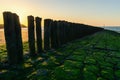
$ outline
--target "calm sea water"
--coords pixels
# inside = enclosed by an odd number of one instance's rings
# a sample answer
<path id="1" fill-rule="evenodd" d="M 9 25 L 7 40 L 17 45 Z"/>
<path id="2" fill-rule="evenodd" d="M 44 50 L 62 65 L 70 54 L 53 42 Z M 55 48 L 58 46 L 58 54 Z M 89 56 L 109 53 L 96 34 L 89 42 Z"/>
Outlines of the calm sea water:
<path id="1" fill-rule="evenodd" d="M 120 33 L 120 27 L 104 27 L 104 29 L 115 31 L 119 33 Z"/>

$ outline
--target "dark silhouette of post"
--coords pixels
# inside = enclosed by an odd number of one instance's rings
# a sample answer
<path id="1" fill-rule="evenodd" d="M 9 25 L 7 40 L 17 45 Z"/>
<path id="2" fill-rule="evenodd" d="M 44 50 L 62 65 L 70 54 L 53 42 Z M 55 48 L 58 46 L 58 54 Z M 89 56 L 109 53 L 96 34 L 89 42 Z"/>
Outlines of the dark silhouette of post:
<path id="1" fill-rule="evenodd" d="M 57 43 L 58 41 L 57 46 L 60 47 L 61 45 L 61 39 L 62 41 L 61 36 L 61 21 L 57 21 L 57 41 L 58 39 Z"/>
<path id="2" fill-rule="evenodd" d="M 42 18 L 37 17 L 35 18 L 36 24 L 36 32 L 37 44 L 37 52 L 40 53 L 42 52 L 42 35 L 41 22 Z"/>
<path id="3" fill-rule="evenodd" d="M 59 28 L 58 23 L 60 22 L 56 21 L 54 22 L 55 30 L 55 37 L 56 35 L 55 42 L 56 40 L 55 48 L 58 48 L 59 46 Z"/>
<path id="4" fill-rule="evenodd" d="M 33 56 L 35 55 L 35 39 L 34 26 L 34 17 L 32 16 L 28 16 L 28 35 L 29 49 L 30 55 Z"/>
<path id="5" fill-rule="evenodd" d="M 67 42 L 67 33 L 68 35 L 67 30 L 67 22 L 65 20 L 64 25 L 64 44 L 68 43 Z"/>
<path id="6" fill-rule="evenodd" d="M 58 32 L 58 21 L 53 21 L 51 24 L 51 48 L 55 49 L 58 48 L 59 44 L 59 40 L 58 35 L 59 37 Z"/>
<path id="7" fill-rule="evenodd" d="M 53 48 L 54 50 L 55 46 L 55 24 L 53 20 L 51 23 L 51 27 L 50 31 L 51 35 L 51 48 Z"/>
<path id="8" fill-rule="evenodd" d="M 6 45 L 8 58 L 8 62 L 11 64 L 17 64 L 17 52 L 16 39 L 15 29 L 13 15 L 11 12 L 5 12 L 3 13 L 4 23 L 4 29 L 5 35 Z"/>
<path id="9" fill-rule="evenodd" d="M 44 50 L 46 51 L 50 49 L 50 29 L 51 21 L 53 20 L 49 19 L 45 19 L 44 22 Z"/>
<path id="10" fill-rule="evenodd" d="M 60 46 L 64 44 L 64 29 L 63 31 L 64 28 L 63 21 L 59 21 L 60 25 L 59 23 L 60 35 L 60 39 L 59 37 L 60 41 Z"/>
<path id="11" fill-rule="evenodd" d="M 23 49 L 22 42 L 21 33 L 21 29 L 19 19 L 20 18 L 16 15 L 18 14 L 14 14 L 10 12 L 5 12 L 3 13 L 4 23 L 4 30 L 5 34 L 6 46 L 7 50 L 8 60 L 9 64 L 15 65 L 13 64 L 19 64 L 23 62 Z"/>
<path id="12" fill-rule="evenodd" d="M 62 21 L 62 35 L 63 41 L 62 39 L 62 44 L 65 44 L 66 42 L 66 32 L 65 34 L 66 30 L 65 32 L 66 28 L 65 30 L 66 26 L 65 24 L 66 22 L 67 21 Z"/>
<path id="13" fill-rule="evenodd" d="M 17 63 L 22 63 L 23 61 L 23 46 L 22 41 L 21 28 L 20 24 L 19 17 L 17 14 L 13 14 L 14 18 L 15 31 L 16 35 L 16 42 L 17 48 L 16 46 L 17 50 L 17 54 L 16 52 L 17 56 L 17 61 L 18 59 Z"/>
<path id="14" fill-rule="evenodd" d="M 66 29 L 67 37 L 66 42 L 69 42 L 70 40 L 70 23 L 68 21 L 66 24 Z"/>

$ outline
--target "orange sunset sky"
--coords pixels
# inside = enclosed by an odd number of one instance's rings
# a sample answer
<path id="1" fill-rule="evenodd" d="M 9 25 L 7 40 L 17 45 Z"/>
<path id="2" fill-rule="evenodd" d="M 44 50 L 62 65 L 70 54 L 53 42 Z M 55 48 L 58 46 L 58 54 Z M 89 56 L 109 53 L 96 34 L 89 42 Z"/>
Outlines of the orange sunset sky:
<path id="1" fill-rule="evenodd" d="M 120 4 L 119 6 L 120 0 L 2 0 L 0 3 L 0 24 L 3 24 L 3 17 L 2 13 L 5 11 L 10 11 L 19 15 L 21 24 L 27 25 L 27 16 L 30 15 L 42 17 L 44 19 L 46 18 L 50 18 L 56 20 L 66 20 L 68 21 L 82 23 L 97 26 L 104 26 L 102 25 L 111 26 L 120 26 Z"/>

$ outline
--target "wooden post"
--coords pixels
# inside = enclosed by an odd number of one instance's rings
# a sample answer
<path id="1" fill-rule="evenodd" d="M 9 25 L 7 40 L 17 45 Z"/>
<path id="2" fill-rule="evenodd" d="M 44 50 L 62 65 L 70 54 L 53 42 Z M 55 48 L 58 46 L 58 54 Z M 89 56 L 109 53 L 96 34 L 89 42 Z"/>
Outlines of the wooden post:
<path id="1" fill-rule="evenodd" d="M 66 38 L 66 44 L 68 41 L 68 32 L 69 34 L 68 27 L 68 22 L 66 22 L 65 25 L 66 26 L 65 30 L 66 36 L 65 34 Z"/>
<path id="2" fill-rule="evenodd" d="M 63 24 L 63 28 L 64 38 L 64 42 L 62 43 L 66 44 L 66 37 L 67 39 L 66 32 L 66 21 L 64 21 Z"/>
<path id="3" fill-rule="evenodd" d="M 4 23 L 4 29 L 5 35 L 6 45 L 8 58 L 8 62 L 11 64 L 17 64 L 17 52 L 16 39 L 15 27 L 14 22 L 13 16 L 11 12 L 5 12 L 3 13 Z"/>
<path id="4" fill-rule="evenodd" d="M 40 53 L 42 52 L 42 35 L 41 22 L 42 18 L 37 17 L 35 18 L 36 24 L 36 32 L 37 44 L 37 52 Z"/>
<path id="5" fill-rule="evenodd" d="M 56 21 L 54 22 L 55 26 L 54 24 L 55 28 L 55 32 L 56 40 L 56 44 L 55 45 L 57 49 L 59 46 L 59 26 L 58 25 L 59 21 Z"/>
<path id="6" fill-rule="evenodd" d="M 68 26 L 68 32 L 69 30 L 68 37 L 69 41 L 71 41 L 71 23 L 69 21 Z"/>
<path id="7" fill-rule="evenodd" d="M 74 31 L 75 26 L 76 28 L 75 24 L 71 23 L 71 40 L 74 40 L 76 35 L 73 35 L 77 32 Z"/>
<path id="8" fill-rule="evenodd" d="M 60 28 L 60 38 L 61 42 L 60 40 L 62 46 L 64 43 L 64 21 L 61 21 Z"/>
<path id="9" fill-rule="evenodd" d="M 50 39 L 51 43 L 50 41 L 51 47 L 52 48 L 54 49 L 55 43 L 55 24 L 53 20 L 51 23 L 50 34 L 51 38 Z"/>
<path id="10" fill-rule="evenodd" d="M 57 21 L 53 21 L 51 25 L 51 48 L 55 49 L 58 48 L 59 43 L 58 40 L 59 42 L 58 37 L 58 28 L 57 24 L 58 22 Z"/>
<path id="11" fill-rule="evenodd" d="M 50 25 L 52 20 L 50 19 L 45 19 L 44 22 L 44 50 L 46 51 L 50 49 Z"/>
<path id="12" fill-rule="evenodd" d="M 57 47 L 57 21 L 52 21 L 51 26 L 51 48 L 56 49 Z"/>
<path id="13" fill-rule="evenodd" d="M 34 26 L 34 17 L 32 16 L 28 16 L 28 34 L 29 48 L 30 54 L 31 56 L 35 55 L 35 39 Z"/>
<path id="14" fill-rule="evenodd" d="M 67 25 L 67 42 L 71 41 L 70 40 L 70 22 L 68 22 Z"/>
<path id="15" fill-rule="evenodd" d="M 68 26 L 68 22 L 65 22 L 64 26 L 65 24 L 65 43 L 67 43 L 68 39 L 68 28 L 67 30 Z"/>
<path id="16" fill-rule="evenodd" d="M 16 35 L 16 42 L 17 54 L 16 52 L 17 56 L 17 62 L 18 64 L 23 62 L 23 48 L 22 41 L 21 28 L 19 18 L 20 17 L 15 14 L 13 14 L 14 18 L 15 31 Z"/>
<path id="17" fill-rule="evenodd" d="M 10 12 L 5 12 L 3 13 L 4 23 L 4 28 L 5 36 L 6 44 L 7 48 L 6 46 L 7 50 L 8 56 L 8 62 L 11 64 L 19 64 L 23 62 L 23 49 L 22 42 L 21 29 L 20 25 L 19 18 L 17 15 L 17 14 L 14 13 L 14 14 Z"/>
<path id="18" fill-rule="evenodd" d="M 61 21 L 58 21 L 57 24 L 57 37 L 58 43 L 58 47 L 60 47 L 62 43 L 61 40 L 62 40 L 61 37 Z"/>

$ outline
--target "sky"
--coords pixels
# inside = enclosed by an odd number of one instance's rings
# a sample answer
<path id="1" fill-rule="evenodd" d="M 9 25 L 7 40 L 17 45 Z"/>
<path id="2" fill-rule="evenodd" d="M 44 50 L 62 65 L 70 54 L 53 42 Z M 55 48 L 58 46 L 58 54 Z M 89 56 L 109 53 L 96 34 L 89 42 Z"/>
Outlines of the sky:
<path id="1" fill-rule="evenodd" d="M 3 24 L 3 12 L 5 11 L 9 11 L 15 13 L 17 13 L 19 15 L 21 24 L 27 25 L 27 16 L 30 15 L 42 17 L 43 19 L 50 18 L 56 20 L 64 20 L 72 22 L 82 23 L 91 25 L 96 26 L 120 26 L 120 0 L 1 0 L 0 3 L 0 24 Z"/>

